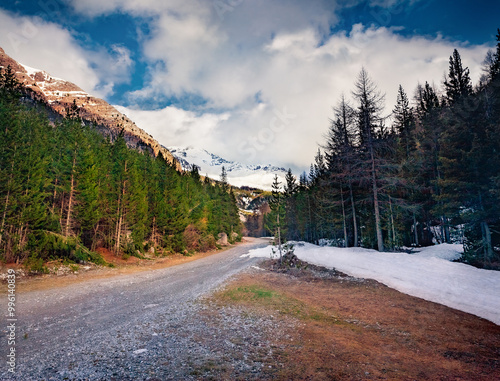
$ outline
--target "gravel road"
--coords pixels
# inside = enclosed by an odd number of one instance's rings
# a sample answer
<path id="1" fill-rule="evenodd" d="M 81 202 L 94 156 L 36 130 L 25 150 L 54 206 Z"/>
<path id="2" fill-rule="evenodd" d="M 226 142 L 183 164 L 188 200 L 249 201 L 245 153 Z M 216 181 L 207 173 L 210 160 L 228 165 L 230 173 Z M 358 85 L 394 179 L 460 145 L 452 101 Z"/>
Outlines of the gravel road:
<path id="1" fill-rule="evenodd" d="M 199 319 L 200 313 L 205 307 L 197 299 L 213 290 L 231 276 L 248 268 L 261 260 L 240 257 L 251 249 L 267 245 L 268 241 L 261 239 L 253 239 L 223 252 L 178 266 L 104 279 L 93 280 L 61 288 L 17 294 L 16 351 L 16 374 L 7 372 L 7 321 L 2 326 L 0 379 L 5 380 L 156 380 L 198 379 L 203 377 L 200 373 L 200 364 L 216 360 L 224 355 L 224 346 L 235 346 L 224 338 L 226 344 L 214 346 L 214 342 L 222 339 Z M 242 332 L 234 333 L 244 336 L 244 330 L 255 330 L 245 322 L 239 322 L 234 320 L 227 324 Z M 239 366 L 244 368 L 255 367 L 249 372 L 258 373 L 258 364 L 244 364 L 244 358 Z M 1 297 L 2 308 L 6 310 L 7 303 L 6 296 Z M 264 333 L 267 322 L 255 322 L 262 325 Z"/>

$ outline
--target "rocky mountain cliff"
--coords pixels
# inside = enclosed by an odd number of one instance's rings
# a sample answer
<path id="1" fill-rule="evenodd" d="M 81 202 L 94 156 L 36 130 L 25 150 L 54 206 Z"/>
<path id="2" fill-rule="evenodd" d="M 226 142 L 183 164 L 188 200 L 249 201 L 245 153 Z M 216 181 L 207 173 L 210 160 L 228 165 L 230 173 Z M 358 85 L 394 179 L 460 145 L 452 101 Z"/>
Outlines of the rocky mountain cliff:
<path id="1" fill-rule="evenodd" d="M 10 57 L 0 47 L 0 68 L 11 67 L 22 86 L 27 97 L 45 104 L 49 110 L 53 111 L 56 115 L 65 116 L 67 111 L 75 103 L 78 108 L 79 115 L 85 123 L 93 123 L 102 134 L 114 140 L 122 130 L 128 146 L 142 152 L 148 152 L 156 156 L 161 153 L 167 161 L 172 162 L 181 170 L 181 166 L 168 149 L 159 144 L 154 138 L 143 130 L 136 126 L 134 122 L 103 100 L 90 95 L 74 84 L 62 79 L 56 78 L 41 70 L 35 69 L 19 63 Z"/>

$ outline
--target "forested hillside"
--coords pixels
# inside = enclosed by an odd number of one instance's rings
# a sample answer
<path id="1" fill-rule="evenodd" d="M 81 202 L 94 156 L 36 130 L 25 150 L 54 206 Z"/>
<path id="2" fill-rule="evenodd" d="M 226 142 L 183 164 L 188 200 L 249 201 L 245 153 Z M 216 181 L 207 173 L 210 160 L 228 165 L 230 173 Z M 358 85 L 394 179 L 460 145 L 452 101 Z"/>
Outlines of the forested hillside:
<path id="1" fill-rule="evenodd" d="M 80 121 L 77 107 L 67 111 L 67 117 L 55 123 L 50 123 L 43 106 L 23 103 L 22 92 L 12 71 L 8 68 L 0 72 L 0 250 L 2 261 L 33 263 L 55 258 L 65 258 L 77 261 L 86 260 L 100 261 L 99 256 L 94 251 L 99 247 L 106 247 L 117 255 L 136 255 L 154 247 L 156 252 L 182 252 L 214 248 L 218 233 L 240 233 L 240 223 L 235 199 L 227 182 L 215 183 L 209 179 L 202 181 L 197 171 L 181 173 L 161 156 L 155 157 L 129 149 L 121 135 L 113 143 Z"/>
<path id="2" fill-rule="evenodd" d="M 334 116 L 308 175 L 302 173 L 298 183 L 290 172 L 284 185 L 284 195 L 278 195 L 279 185 L 275 184 L 273 213 L 267 219 L 272 222 L 277 220 L 277 214 L 283 215 L 282 231 L 288 239 L 299 239 L 316 242 L 321 238 L 334 239 L 339 246 L 361 246 L 381 250 L 392 250 L 405 246 L 425 246 L 437 242 L 459 241 L 464 243 L 465 261 L 490 268 L 499 267 L 500 245 L 500 33 L 499 29 L 496 48 L 488 53 L 480 83 L 473 86 L 469 71 L 462 62 L 459 52 L 455 49 L 449 60 L 449 70 L 441 88 L 427 83 L 418 85 L 412 102 L 402 86 L 398 88 L 397 102 L 390 117 L 384 115 L 384 98 L 364 67 L 356 79 L 351 96 L 343 96 L 334 108 Z"/>

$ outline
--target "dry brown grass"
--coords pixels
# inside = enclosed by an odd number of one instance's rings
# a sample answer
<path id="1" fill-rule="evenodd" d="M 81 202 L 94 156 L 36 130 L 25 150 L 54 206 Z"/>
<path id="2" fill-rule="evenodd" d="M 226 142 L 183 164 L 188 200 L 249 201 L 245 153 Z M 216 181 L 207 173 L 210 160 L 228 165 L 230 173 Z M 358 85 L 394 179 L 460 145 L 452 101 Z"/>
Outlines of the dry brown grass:
<path id="1" fill-rule="evenodd" d="M 291 329 L 286 340 L 276 337 L 276 345 L 285 348 L 274 369 L 281 369 L 272 373 L 272 379 L 295 380 L 472 380 L 500 380 L 500 327 L 486 320 L 437 304 L 403 294 L 374 281 L 360 280 L 334 274 L 321 279 L 305 269 L 292 275 L 265 271 L 242 275 L 212 297 L 211 302 L 215 305 L 239 305 L 245 313 L 272 314 L 284 319 L 296 319 L 295 329 Z"/>

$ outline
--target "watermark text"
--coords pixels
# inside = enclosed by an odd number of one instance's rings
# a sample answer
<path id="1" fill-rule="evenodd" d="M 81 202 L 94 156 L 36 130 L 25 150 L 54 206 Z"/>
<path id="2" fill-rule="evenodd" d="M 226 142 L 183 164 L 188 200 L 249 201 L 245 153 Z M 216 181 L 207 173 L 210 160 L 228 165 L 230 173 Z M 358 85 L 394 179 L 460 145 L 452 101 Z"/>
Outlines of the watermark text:
<path id="1" fill-rule="evenodd" d="M 9 268 L 7 278 L 8 297 L 7 316 L 7 344 L 8 348 L 7 353 L 7 360 L 8 372 L 15 373 L 16 367 L 16 324 L 17 320 L 16 309 L 16 277 L 15 270 Z"/>

